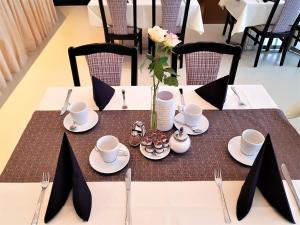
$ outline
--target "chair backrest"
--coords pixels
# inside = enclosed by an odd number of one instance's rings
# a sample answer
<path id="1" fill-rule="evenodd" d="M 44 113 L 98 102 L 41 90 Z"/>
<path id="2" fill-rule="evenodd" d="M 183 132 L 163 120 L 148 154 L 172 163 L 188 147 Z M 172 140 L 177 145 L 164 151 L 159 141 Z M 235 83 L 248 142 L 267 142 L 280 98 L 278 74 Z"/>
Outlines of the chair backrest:
<path id="1" fill-rule="evenodd" d="M 78 56 L 85 56 L 89 67 L 90 75 L 100 79 L 110 85 L 119 85 L 120 83 L 121 73 L 123 61 L 123 56 L 131 56 L 131 85 L 136 87 L 137 83 L 137 52 L 136 48 L 130 48 L 125 46 L 114 44 L 99 44 L 90 44 L 77 47 L 69 47 L 68 51 L 70 63 L 74 84 L 74 86 L 80 86 L 80 82 L 76 58 Z"/>
<path id="2" fill-rule="evenodd" d="M 278 7 L 280 0 L 264 0 L 264 2 L 269 2 L 267 1 L 274 2 L 273 7 L 272 7 L 266 23 L 265 24 L 263 31 L 263 32 L 267 32 L 268 31 L 272 21 L 275 13 Z"/>
<path id="3" fill-rule="evenodd" d="M 112 86 L 119 86 L 121 81 L 122 63 L 123 65 L 124 56 L 113 53 L 109 53 L 103 52 L 105 53 L 97 53 L 86 55 L 86 60 L 88 64 L 90 75 Z"/>
<path id="4" fill-rule="evenodd" d="M 108 0 L 105 2 L 107 2 L 111 18 L 112 24 L 112 29 L 114 34 L 120 35 L 124 35 L 128 34 L 127 17 L 127 0 Z M 101 15 L 106 42 L 108 42 L 108 25 L 106 15 L 104 8 L 103 0 L 98 0 L 99 2 L 100 13 Z M 136 0 L 132 0 L 133 8 L 133 26 L 134 34 L 138 33 L 137 32 L 137 17 Z"/>
<path id="5" fill-rule="evenodd" d="M 181 4 L 182 0 L 161 0 L 162 12 L 162 27 L 163 29 L 167 29 L 168 31 L 176 34 L 177 32 L 178 34 L 177 27 L 177 21 Z"/>
<path id="6" fill-rule="evenodd" d="M 127 18 L 126 14 L 127 10 L 127 0 L 108 0 L 107 2 L 111 17 L 112 24 L 113 26 L 112 28 L 114 33 L 117 34 L 128 34 L 127 25 Z"/>
<path id="7" fill-rule="evenodd" d="M 166 29 L 170 32 L 174 33 L 178 33 L 177 24 L 178 17 L 180 8 L 181 6 L 182 0 L 161 0 L 162 14 L 162 29 Z M 179 38 L 183 41 L 185 36 L 186 26 L 188 15 L 190 4 L 190 0 L 185 0 L 185 8 L 183 17 L 183 21 L 181 27 Z M 152 0 L 152 24 L 153 26 L 157 25 L 156 22 L 156 7 L 155 9 L 156 4 L 156 0 Z"/>
<path id="8" fill-rule="evenodd" d="M 232 55 L 233 57 L 229 74 L 230 76 L 229 80 L 229 84 L 233 84 L 234 82 L 237 69 L 242 50 L 240 46 L 236 46 L 227 44 L 210 42 L 198 42 L 185 44 L 173 48 L 172 61 L 172 68 L 177 72 L 177 61 L 178 55 L 184 54 L 186 59 L 186 67 L 187 85 L 203 85 L 208 83 L 216 79 L 218 74 L 219 69 L 222 57 L 223 54 Z"/>
<path id="9" fill-rule="evenodd" d="M 299 16 L 300 12 L 300 0 L 285 0 L 284 6 L 278 20 L 275 25 L 272 31 L 277 33 L 282 32 L 290 31 L 290 26 L 293 25 L 297 17 Z"/>

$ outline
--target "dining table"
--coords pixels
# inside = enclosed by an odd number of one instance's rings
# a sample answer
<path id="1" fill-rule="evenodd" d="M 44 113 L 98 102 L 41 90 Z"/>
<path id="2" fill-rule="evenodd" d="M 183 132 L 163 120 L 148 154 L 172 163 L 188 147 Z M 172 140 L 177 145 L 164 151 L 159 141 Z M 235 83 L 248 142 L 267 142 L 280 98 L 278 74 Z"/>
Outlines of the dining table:
<path id="1" fill-rule="evenodd" d="M 137 27 L 144 29 L 152 28 L 152 0 L 138 0 L 137 3 Z M 190 5 L 188 17 L 186 27 L 197 32 L 201 35 L 204 31 L 204 27 L 202 18 L 201 9 L 198 0 L 191 0 Z M 95 26 L 103 26 L 101 17 L 100 13 L 99 4 L 98 0 L 91 0 L 87 6 L 90 25 Z M 129 26 L 133 26 L 133 5 L 131 0 L 127 5 L 127 23 Z M 156 0 L 156 17 L 157 25 L 161 25 L 162 21 L 161 14 L 162 9 L 161 8 L 161 0 Z M 183 21 L 185 6 L 185 1 L 182 1 L 178 16 L 177 26 L 181 26 Z M 111 24 L 111 17 L 108 6 L 106 0 L 103 1 L 105 14 L 106 14 L 108 24 Z"/>
<path id="2" fill-rule="evenodd" d="M 218 4 L 222 9 L 225 9 L 235 18 L 236 22 L 234 25 L 231 35 L 235 35 L 233 34 L 244 32 L 244 29 L 247 27 L 265 24 L 268 18 L 274 3 L 271 1 L 265 2 L 262 0 L 220 0 Z M 281 0 L 273 17 L 272 23 L 277 21 L 282 10 L 284 5 L 284 0 Z"/>
<path id="3" fill-rule="evenodd" d="M 196 137 L 190 136 L 193 148 L 184 154 L 178 154 L 171 152 L 165 159 L 156 161 L 147 159 L 140 153 L 139 148 L 130 147 L 128 139 L 131 129 L 130 125 L 136 120 L 141 119 L 148 128 L 150 123 L 147 119 L 151 103 L 151 86 L 114 86 L 115 94 L 103 111 L 99 111 L 93 99 L 92 87 L 49 87 L 32 117 L 0 177 L 0 224 L 30 224 L 34 213 L 41 186 L 40 181 L 43 172 L 50 172 L 51 182 L 45 193 L 45 197 L 40 212 L 39 224 L 44 224 L 44 218 L 51 190 L 53 178 L 59 150 L 57 147 L 62 133 L 66 133 L 74 147 L 74 151 L 85 178 L 92 194 L 92 208 L 90 217 L 88 222 L 84 222 L 77 216 L 72 204 L 72 194 L 68 199 L 64 206 L 56 216 L 47 224 L 100 224 L 105 225 L 114 224 L 125 224 L 126 204 L 126 189 L 124 179 L 125 172 L 130 166 L 132 173 L 131 206 L 132 224 L 146 225 L 150 224 L 163 225 L 224 224 L 221 200 L 218 188 L 213 177 L 213 170 L 217 164 L 221 168 L 224 175 L 223 188 L 232 224 L 288 224 L 288 222 L 273 209 L 261 194 L 259 190 L 256 191 L 251 211 L 245 219 L 238 221 L 236 215 L 236 205 L 239 194 L 249 167 L 243 165 L 234 160 L 228 153 L 227 144 L 234 132 L 239 131 L 250 124 L 256 125 L 265 132 L 270 132 L 279 140 L 286 138 L 289 143 L 300 137 L 295 134 L 293 129 L 263 86 L 258 85 L 234 85 L 236 91 L 246 104 L 239 106 L 237 97 L 229 86 L 222 112 L 197 95 L 194 90 L 200 86 L 180 86 L 183 90 L 186 105 L 192 103 L 201 107 L 208 118 L 210 124 L 207 132 Z M 114 133 L 129 150 L 131 158 L 128 165 L 120 172 L 108 175 L 104 175 L 93 170 L 88 161 L 89 154 L 95 145 L 95 140 L 105 134 Z M 60 116 L 60 111 L 64 103 L 69 88 L 73 90 L 69 102 L 84 101 L 89 108 L 96 111 L 100 118 L 96 126 L 89 131 L 82 133 L 73 133 L 64 129 L 62 121 L 67 114 Z M 295 221 L 300 222 L 300 212 L 287 183 L 283 180 L 286 193 Z M 300 188 L 300 171 L 298 166 L 287 162 L 296 190 Z M 168 90 L 174 94 L 178 106 L 180 103 L 180 95 L 177 87 L 161 86 L 159 90 Z M 295 157 L 294 152 L 290 155 L 276 151 L 280 161 Z M 126 90 L 126 101 L 128 109 L 122 109 L 122 89 Z M 292 137 L 283 136 L 288 129 Z M 282 126 L 282 131 L 277 128 L 275 124 Z M 299 149 L 294 149 L 295 153 L 299 153 Z M 283 147 L 276 140 L 277 146 Z M 221 143 L 218 147 L 215 143 Z"/>

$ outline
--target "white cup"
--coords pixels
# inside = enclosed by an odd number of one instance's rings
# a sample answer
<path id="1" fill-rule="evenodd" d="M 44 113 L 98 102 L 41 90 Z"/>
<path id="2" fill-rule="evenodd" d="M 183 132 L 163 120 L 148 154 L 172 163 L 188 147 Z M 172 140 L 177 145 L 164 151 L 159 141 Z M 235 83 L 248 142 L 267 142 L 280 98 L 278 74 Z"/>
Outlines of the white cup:
<path id="1" fill-rule="evenodd" d="M 119 155 L 127 156 L 127 153 L 123 150 L 121 150 L 119 144 L 120 144 L 118 138 L 115 137 L 111 135 L 107 135 L 102 137 L 97 141 L 96 146 L 97 151 L 101 154 L 101 156 L 104 161 L 104 162 L 109 163 L 114 162 L 117 158 L 118 154 Z"/>
<path id="2" fill-rule="evenodd" d="M 201 120 L 202 113 L 202 109 L 197 105 L 193 104 L 189 104 L 185 106 L 184 106 L 183 110 L 184 120 L 185 122 L 188 126 L 193 127 L 198 126 Z"/>
<path id="3" fill-rule="evenodd" d="M 241 152 L 246 155 L 251 156 L 257 154 L 260 150 L 262 146 L 265 139 L 265 138 L 263 135 L 263 134 L 256 130 L 252 129 L 247 129 L 243 131 L 241 138 Z"/>
<path id="4" fill-rule="evenodd" d="M 86 103 L 82 102 L 75 102 L 70 105 L 69 109 L 68 109 L 70 113 L 72 118 L 75 122 L 76 124 L 80 125 L 84 124 L 88 122 L 88 115 L 89 109 Z"/>

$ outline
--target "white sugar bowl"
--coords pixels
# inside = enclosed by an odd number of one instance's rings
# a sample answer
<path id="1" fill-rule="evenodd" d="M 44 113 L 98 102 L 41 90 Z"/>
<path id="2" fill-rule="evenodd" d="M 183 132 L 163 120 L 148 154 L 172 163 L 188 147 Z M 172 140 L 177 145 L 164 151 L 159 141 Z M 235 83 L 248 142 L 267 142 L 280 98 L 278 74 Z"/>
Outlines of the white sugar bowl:
<path id="1" fill-rule="evenodd" d="M 175 131 L 173 135 L 171 137 L 169 141 L 170 148 L 175 152 L 178 153 L 183 153 L 189 150 L 190 146 L 191 146 L 191 142 L 190 138 L 187 133 L 183 130 L 183 127 L 181 127 L 180 130 Z"/>

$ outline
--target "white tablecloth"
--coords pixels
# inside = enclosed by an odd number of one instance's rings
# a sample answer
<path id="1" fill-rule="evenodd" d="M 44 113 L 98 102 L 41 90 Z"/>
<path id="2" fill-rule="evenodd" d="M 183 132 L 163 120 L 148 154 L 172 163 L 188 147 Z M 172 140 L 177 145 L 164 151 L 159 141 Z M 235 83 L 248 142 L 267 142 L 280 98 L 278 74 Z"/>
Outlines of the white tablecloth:
<path id="1" fill-rule="evenodd" d="M 236 33 L 243 32 L 246 27 L 250 26 L 254 26 L 262 24 L 265 24 L 267 20 L 271 10 L 274 3 L 270 2 L 263 2 L 263 0 L 238 0 L 240 1 L 234 0 L 219 0 L 219 6 L 223 8 L 225 7 L 230 13 L 237 21 L 233 28 L 232 35 Z M 285 1 L 281 0 L 279 4 L 275 14 L 273 18 L 273 22 L 277 21 L 281 12 L 283 8 L 284 2 Z"/>
<path id="2" fill-rule="evenodd" d="M 219 192 L 214 182 L 210 181 L 184 182 L 134 182 L 134 170 L 133 172 L 132 195 L 132 225 L 175 225 L 224 224 L 221 202 Z M 40 183 L 0 183 L 0 224 L 29 224 L 32 218 L 40 189 Z M 93 197 L 90 220 L 86 224 L 98 224 L 107 225 L 124 224 L 125 212 L 125 186 L 123 182 L 89 182 L 89 186 Z M 266 201 L 261 195 L 259 191 L 256 192 L 252 208 L 249 214 L 242 222 L 238 222 L 236 216 L 236 203 L 243 181 L 225 181 L 223 187 L 229 210 L 233 224 L 288 224 Z M 122 105 L 121 89 L 125 88 L 127 104 L 131 110 L 144 109 L 149 109 L 150 103 L 150 87 L 143 86 L 135 87 L 115 87 L 116 93 L 105 110 L 120 110 Z M 247 104 L 247 108 L 278 108 L 262 85 L 235 85 L 242 98 Z M 38 109 L 43 110 L 59 110 L 63 104 L 69 87 L 53 87 L 48 89 Z M 49 224 L 57 225 L 74 224 L 84 224 L 74 211 L 71 195 L 64 207 Z M 72 87 L 73 91 L 69 102 L 80 101 L 86 101 L 91 108 L 96 109 L 92 99 L 92 92 L 91 87 Z M 194 93 L 195 86 L 183 86 L 184 94 L 186 103 L 194 102 L 204 109 L 212 109 L 215 108 Z M 289 189 L 284 182 L 288 199 L 296 222 L 300 222 L 300 213 Z M 237 99 L 229 88 L 225 105 L 227 109 L 242 109 L 237 103 Z M 40 215 L 39 224 L 44 224 L 43 221 L 52 185 L 51 183 L 46 192 Z M 178 105 L 179 101 L 178 88 L 168 87 L 161 87 L 172 91 L 176 94 Z M 296 188 L 300 189 L 300 181 L 294 181 Z"/>
<path id="3" fill-rule="evenodd" d="M 137 26 L 140 28 L 148 28 L 152 27 L 152 0 L 137 0 Z M 197 0 L 191 0 L 188 18 L 187 23 L 187 28 L 194 30 L 200 33 L 200 34 L 204 32 L 204 30 L 201 12 L 200 6 Z M 100 13 L 98 0 L 91 0 L 87 7 L 88 7 L 88 12 L 90 24 L 94 26 L 103 26 L 101 17 Z M 162 19 L 161 18 L 161 4 L 160 0 L 156 0 L 156 22 L 158 25 L 161 24 Z M 128 25 L 133 25 L 132 3 L 129 3 L 127 7 L 127 21 Z M 178 18 L 177 24 L 180 25 L 182 24 L 185 6 L 186 5 L 182 2 Z M 110 23 L 111 19 L 106 1 L 104 0 L 104 5 L 105 13 L 107 17 L 107 22 Z"/>
<path id="4" fill-rule="evenodd" d="M 224 109 L 245 109 L 268 108 L 278 108 L 272 99 L 268 94 L 262 85 L 235 85 L 236 88 L 242 99 L 248 106 L 239 106 L 238 103 L 237 98 L 229 87 L 228 89 L 228 94 L 224 105 Z M 132 87 L 128 86 L 124 87 L 118 86 L 119 87 L 114 87 L 116 91 L 110 102 L 106 107 L 105 110 L 120 110 L 122 107 L 122 96 L 121 89 L 126 89 L 126 102 L 129 110 L 145 110 L 150 109 L 151 90 L 150 86 L 136 86 Z M 37 110 L 58 110 L 63 105 L 68 88 L 64 87 L 52 87 L 47 90 Z M 89 107 L 95 110 L 98 109 L 94 102 L 91 87 L 72 87 L 73 91 L 69 101 L 83 101 L 87 103 Z M 217 109 L 209 103 L 198 96 L 194 91 L 198 86 L 183 86 L 185 99 L 186 104 L 192 103 L 197 104 L 204 109 Z M 180 105 L 180 95 L 177 87 L 161 86 L 160 90 L 166 89 L 172 92 L 176 98 L 176 102 Z"/>
<path id="5" fill-rule="evenodd" d="M 48 34 L 57 21 L 56 11 L 54 7 L 53 0 L 0 0 L 0 89 L 6 86 L 6 82 L 13 78 L 12 74 L 20 71 L 21 67 L 26 63 L 28 57 L 27 54 L 28 51 L 34 51 L 41 42 Z"/>
<path id="6" fill-rule="evenodd" d="M 220 195 L 215 183 L 211 181 L 185 182 L 134 182 L 133 179 L 131 196 L 132 214 L 132 225 L 204 225 L 225 224 L 223 217 Z M 125 214 L 125 186 L 123 182 L 90 182 L 88 185 L 92 194 L 92 208 L 90 218 L 88 222 L 83 222 L 77 215 L 74 209 L 71 195 L 64 206 L 54 219 L 47 224 L 52 225 L 82 225 L 86 224 L 99 225 L 120 225 L 124 224 Z M 0 183 L 0 224 L 7 225 L 19 225 L 30 224 L 34 212 L 40 189 L 40 183 Z M 244 182 L 238 181 L 225 181 L 223 185 L 225 195 L 232 222 L 231 224 L 260 225 L 285 225 L 289 224 L 286 220 L 281 217 L 266 201 L 257 189 L 252 208 L 246 218 L 239 222 L 236 217 L 236 204 L 241 187 Z M 296 223 L 300 223 L 300 212 L 298 209 L 291 193 L 285 182 L 284 182 L 287 195 Z M 52 184 L 50 184 L 47 190 L 40 214 L 39 224 L 44 224 L 43 220 L 46 210 Z M 300 185 L 300 181 L 293 181 L 299 191 Z"/>

